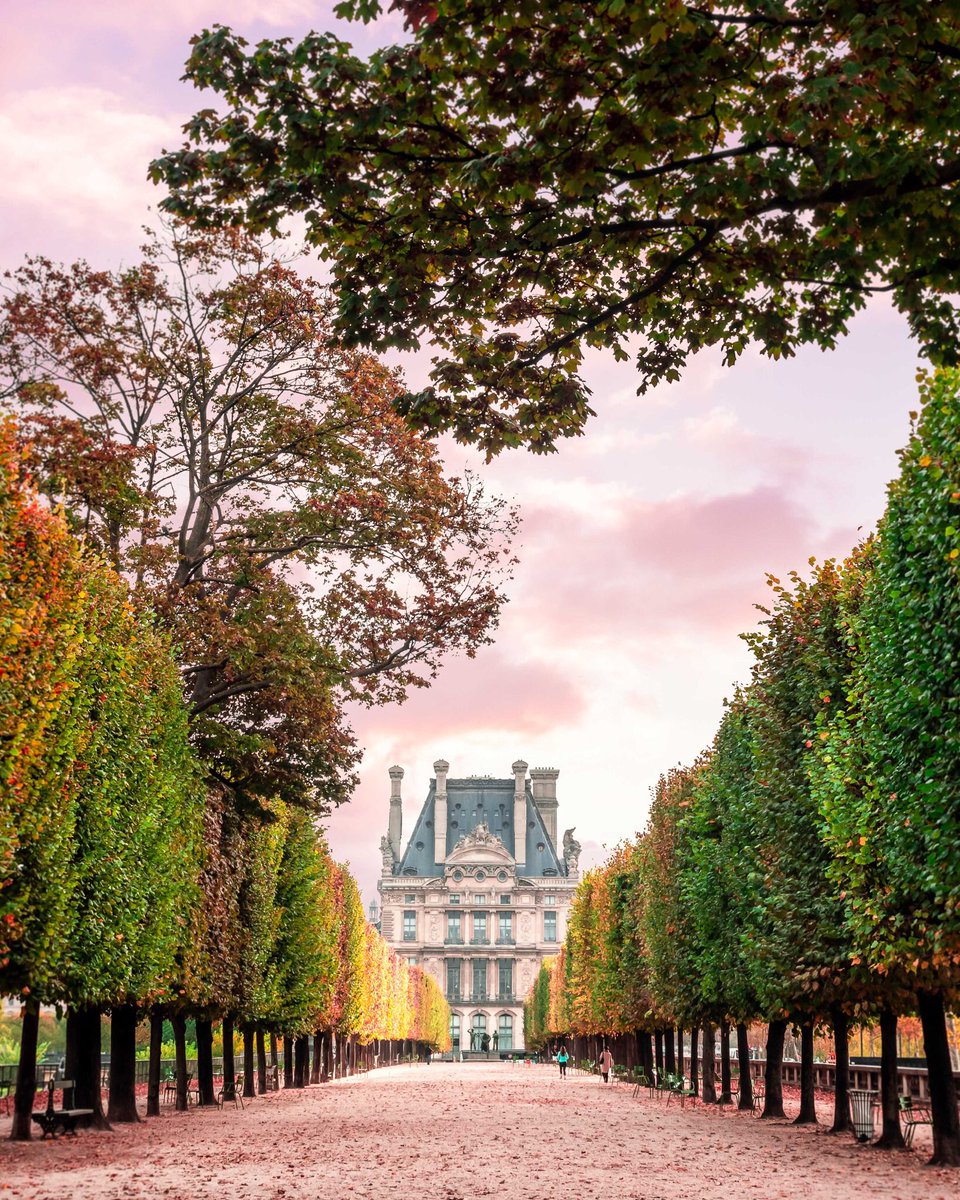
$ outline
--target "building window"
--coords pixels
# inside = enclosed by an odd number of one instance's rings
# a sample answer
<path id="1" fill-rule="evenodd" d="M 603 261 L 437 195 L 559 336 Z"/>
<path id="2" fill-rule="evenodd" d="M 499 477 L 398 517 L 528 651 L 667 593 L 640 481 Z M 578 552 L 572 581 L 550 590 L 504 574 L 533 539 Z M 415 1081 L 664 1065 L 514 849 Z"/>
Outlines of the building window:
<path id="1" fill-rule="evenodd" d="M 499 898 L 499 903 L 502 905 L 509 905 L 511 902 L 511 898 L 509 894 L 501 894 Z"/>
<path id="2" fill-rule="evenodd" d="M 487 903 L 486 897 L 481 894 L 475 894 L 473 897 L 473 903 L 476 905 L 482 905 Z"/>
<path id="3" fill-rule="evenodd" d="M 461 913 L 447 913 L 447 942 L 458 943 L 462 942 L 461 923 Z"/>
<path id="4" fill-rule="evenodd" d="M 557 942 L 557 915 L 556 911 L 544 911 L 544 940 L 548 942 Z"/>
<path id="5" fill-rule="evenodd" d="M 513 994 L 513 960 L 506 959 L 498 961 L 498 998 L 501 1000 L 512 1000 Z"/>
<path id="6" fill-rule="evenodd" d="M 417 956 L 411 955 L 406 958 L 408 965 L 412 966 L 416 966 L 418 961 Z"/>
<path id="7" fill-rule="evenodd" d="M 404 903 L 411 904 L 416 902 L 416 898 L 415 894 L 406 894 L 404 898 Z"/>
<path id="8" fill-rule="evenodd" d="M 482 1013 L 475 1013 L 472 1018 L 471 1043 L 471 1049 L 479 1050 L 483 1050 L 483 1039 L 486 1034 L 487 1028 L 487 1021 L 486 1014 Z M 489 1048 L 489 1039 L 486 1047 Z"/>
<path id="9" fill-rule="evenodd" d="M 447 986 L 447 999 L 451 1001 L 459 1001 L 461 994 L 461 963 L 459 959 L 447 959 L 446 964 Z"/>
<path id="10" fill-rule="evenodd" d="M 512 913 L 498 913 L 498 941 L 502 943 L 511 943 L 513 939 Z"/>
<path id="11" fill-rule="evenodd" d="M 487 999 L 486 989 L 487 983 L 487 960 L 483 959 L 475 959 L 472 964 L 473 968 L 473 990 L 472 997 L 475 1001 Z"/>
<path id="12" fill-rule="evenodd" d="M 403 916 L 403 941 L 416 941 L 416 911 L 404 911 Z"/>
<path id="13" fill-rule="evenodd" d="M 543 902 L 545 906 L 552 907 L 556 906 L 556 895 L 551 894 L 543 895 Z"/>
<path id="14" fill-rule="evenodd" d="M 498 1050 L 513 1050 L 513 1017 L 509 1014 L 500 1014 L 498 1021 Z"/>
<path id="15" fill-rule="evenodd" d="M 458 1054 L 460 1047 L 460 1041 L 461 1021 L 460 1014 L 456 1013 L 451 1013 L 450 1024 L 450 1031 L 453 1053 Z"/>
<path id="16" fill-rule="evenodd" d="M 461 900 L 461 895 L 456 893 L 452 893 L 448 895 L 448 900 L 450 904 L 460 904 Z"/>
<path id="17" fill-rule="evenodd" d="M 486 944 L 488 941 L 487 926 L 487 913 L 475 912 L 473 915 L 473 939 L 476 944 Z"/>

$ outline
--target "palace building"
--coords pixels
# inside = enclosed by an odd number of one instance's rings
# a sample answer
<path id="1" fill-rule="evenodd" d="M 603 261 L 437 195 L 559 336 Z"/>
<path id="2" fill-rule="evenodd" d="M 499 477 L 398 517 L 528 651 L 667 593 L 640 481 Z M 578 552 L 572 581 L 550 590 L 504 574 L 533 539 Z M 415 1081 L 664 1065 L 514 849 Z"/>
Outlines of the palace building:
<path id="1" fill-rule="evenodd" d="M 391 790 L 388 833 L 381 841 L 383 864 L 379 882 L 381 934 L 399 954 L 433 974 L 451 1006 L 451 1030 L 454 1053 L 513 1051 L 523 1049 L 523 1001 L 534 982 L 544 957 L 558 952 L 565 935 L 567 913 L 579 879 L 579 844 L 568 829 L 557 847 L 557 769 L 531 769 L 522 761 L 513 762 L 511 779 L 482 776 L 448 779 L 449 764 L 441 759 L 433 764 L 435 774 L 407 845 L 402 844 L 402 767 L 390 767 Z"/>

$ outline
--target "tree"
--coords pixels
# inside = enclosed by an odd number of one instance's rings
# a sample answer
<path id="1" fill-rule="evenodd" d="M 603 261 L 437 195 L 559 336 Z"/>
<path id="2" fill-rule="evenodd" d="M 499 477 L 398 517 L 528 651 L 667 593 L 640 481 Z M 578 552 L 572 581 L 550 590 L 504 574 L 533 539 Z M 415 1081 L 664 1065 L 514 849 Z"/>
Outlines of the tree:
<path id="1" fill-rule="evenodd" d="M 61 515 L 50 512 L 23 479 L 13 424 L 0 428 L 0 819 L 0 992 L 21 995 L 27 1007 L 14 1135 L 28 1138 L 34 1094 L 31 1037 L 39 1002 L 69 1005 L 68 1056 L 82 1105 L 100 1111 L 100 1009 L 115 1010 L 111 1110 L 119 1120 L 135 1118 L 133 1067 L 136 999 L 163 995 L 180 975 L 196 902 L 202 799 L 197 765 L 190 750 L 180 680 L 166 637 L 130 606 L 126 586 L 109 566 L 72 538 Z M 74 1035 L 83 1026 L 92 1034 L 81 1047 Z M 74 1019 L 81 1010 L 93 1015 L 87 1025 Z"/>
<path id="2" fill-rule="evenodd" d="M 113 273 L 31 259 L 11 275 L 0 327 L 0 382 L 22 414 L 27 459 L 44 491 L 65 505 L 74 523 L 129 578 L 138 605 L 151 608 L 179 645 L 194 744 L 211 775 L 250 811 L 282 798 L 325 813 L 348 794 L 358 753 L 341 714 L 345 697 L 369 704 L 402 700 L 411 688 L 427 685 L 450 650 L 471 654 L 492 638 L 513 561 L 509 545 L 517 518 L 502 502 L 488 501 L 476 481 L 446 479 L 434 445 L 410 432 L 390 407 L 400 387 L 394 376 L 365 354 L 345 350 L 330 334 L 330 303 L 317 283 L 301 279 L 265 247 L 241 234 L 201 235 L 175 228 L 167 239 L 150 234 L 139 265 Z"/>
<path id="3" fill-rule="evenodd" d="M 415 348 L 425 339 L 438 348 L 430 388 L 403 400 L 401 408 L 423 428 L 444 428 L 493 452 L 516 443 L 550 451 L 558 437 L 579 434 L 591 412 L 579 372 L 585 348 L 608 346 L 620 360 L 636 354 L 641 390 L 677 378 L 691 354 L 713 346 L 732 364 L 751 341 L 775 359 L 808 342 L 831 348 L 870 295 L 887 291 L 931 360 L 955 363 L 960 331 L 956 307 L 960 221 L 952 194 L 960 175 L 960 116 L 954 101 L 960 64 L 960 16 L 948 0 L 812 0 L 683 4 L 679 1 L 544 4 L 535 0 L 396 0 L 413 30 L 410 40 L 362 59 L 329 33 L 249 46 L 219 25 L 194 38 L 186 78 L 222 97 L 223 110 L 203 109 L 186 125 L 186 146 L 155 161 L 151 175 L 172 189 L 164 208 L 203 221 L 273 229 L 290 213 L 306 217 L 308 239 L 330 263 L 338 290 L 338 328 L 353 344 Z M 345 0 L 337 14 L 369 22 L 381 12 L 379 0 Z"/>
<path id="4" fill-rule="evenodd" d="M 915 990 L 927 1056 L 933 1117 L 934 1163 L 960 1165 L 960 1126 L 945 1024 L 945 1004 L 956 998 L 960 947 L 958 846 L 960 827 L 955 799 L 960 740 L 956 686 L 960 621 L 960 520 L 960 372 L 947 370 L 920 379 L 923 408 L 907 446 L 901 452 L 901 474 L 889 487 L 887 510 L 880 525 L 873 571 L 867 583 L 855 633 L 859 654 L 848 684 L 848 706 L 824 731 L 824 745 L 813 773 L 822 792 L 827 835 L 836 861 L 836 877 L 847 893 L 847 918 L 858 957 L 875 976 Z"/>
<path id="5" fill-rule="evenodd" d="M 849 673 L 852 649 L 843 629 L 847 613 L 840 598 L 852 589 L 844 574 L 856 576 L 859 568 L 856 552 L 847 563 L 814 564 L 809 580 L 792 571 L 787 584 L 769 579 L 775 597 L 758 631 L 746 636 L 755 658 L 747 699 L 753 762 L 751 785 L 740 790 L 740 829 L 750 831 L 743 855 L 749 864 L 747 879 L 755 888 L 754 902 L 743 912 L 745 936 L 749 939 L 748 971 L 762 1012 L 773 1022 L 791 1019 L 805 1026 L 828 1013 L 828 980 L 837 979 L 833 1000 L 845 987 L 851 952 L 842 899 L 830 873 L 831 854 L 820 837 L 821 814 L 807 774 L 807 751 L 812 745 L 817 716 L 837 701 Z M 801 1120 L 815 1121 L 811 1038 L 807 1037 Z M 769 1085 L 779 1083 L 779 1066 L 769 1074 L 764 1115 L 783 1115 L 780 1099 Z"/>

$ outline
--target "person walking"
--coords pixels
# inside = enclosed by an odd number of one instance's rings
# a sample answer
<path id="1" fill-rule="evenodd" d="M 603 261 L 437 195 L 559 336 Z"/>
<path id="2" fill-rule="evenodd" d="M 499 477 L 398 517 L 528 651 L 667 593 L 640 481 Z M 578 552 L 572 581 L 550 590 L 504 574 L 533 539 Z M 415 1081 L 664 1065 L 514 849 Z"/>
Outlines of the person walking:
<path id="1" fill-rule="evenodd" d="M 559 1066 L 561 1078 L 566 1076 L 566 1070 L 569 1057 L 565 1044 L 561 1044 L 560 1048 L 557 1055 L 557 1061 Z"/>
<path id="2" fill-rule="evenodd" d="M 605 1084 L 609 1082 L 609 1076 L 614 1064 L 613 1056 L 608 1047 L 604 1046 L 599 1061 L 599 1067 L 603 1082 Z"/>

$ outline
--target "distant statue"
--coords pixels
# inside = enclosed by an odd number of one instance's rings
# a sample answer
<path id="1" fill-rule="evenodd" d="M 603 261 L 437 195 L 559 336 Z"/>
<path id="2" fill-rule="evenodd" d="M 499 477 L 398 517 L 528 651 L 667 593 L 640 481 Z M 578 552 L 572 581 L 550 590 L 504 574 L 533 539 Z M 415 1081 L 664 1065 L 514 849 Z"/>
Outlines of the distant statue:
<path id="1" fill-rule="evenodd" d="M 470 1033 L 470 1050 L 474 1052 L 477 1048 L 476 1044 L 477 1040 L 478 1032 L 477 1028 L 471 1028 Z"/>
<path id="2" fill-rule="evenodd" d="M 574 871 L 578 869 L 579 856 L 582 848 L 580 843 L 573 837 L 575 826 L 565 831 L 563 835 L 563 852 L 565 861 L 569 871 Z"/>
<path id="3" fill-rule="evenodd" d="M 382 836 L 380 842 L 380 848 L 382 856 L 383 873 L 392 873 L 394 862 L 393 851 L 387 836 Z"/>
<path id="4" fill-rule="evenodd" d="M 489 1051 L 490 1047 L 490 1038 L 487 1033 L 483 1033 L 481 1040 L 481 1050 L 485 1053 Z"/>
<path id="5" fill-rule="evenodd" d="M 495 1030 L 492 1036 L 492 1047 L 495 1053 L 499 1048 L 499 1035 L 497 1030 Z"/>

